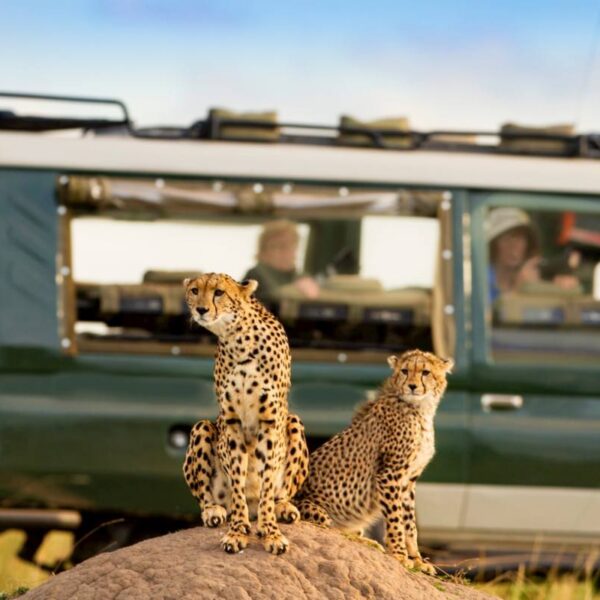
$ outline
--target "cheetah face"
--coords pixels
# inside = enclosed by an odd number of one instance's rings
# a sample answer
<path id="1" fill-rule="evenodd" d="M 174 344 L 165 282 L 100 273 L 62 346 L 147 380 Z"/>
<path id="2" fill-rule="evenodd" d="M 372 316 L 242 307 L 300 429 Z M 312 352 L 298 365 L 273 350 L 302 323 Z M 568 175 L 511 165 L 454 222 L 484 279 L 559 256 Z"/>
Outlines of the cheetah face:
<path id="1" fill-rule="evenodd" d="M 209 273 L 194 279 L 185 279 L 183 283 L 185 290 L 185 296 L 191 317 L 195 322 L 218 335 L 226 325 L 235 320 L 235 314 L 244 309 L 244 304 L 248 303 L 258 284 L 255 280 L 250 280 L 239 283 L 228 275 Z"/>
<path id="2" fill-rule="evenodd" d="M 403 399 L 410 402 L 418 402 L 428 398 L 440 398 L 447 385 L 446 377 L 453 365 L 453 360 L 440 358 L 431 353 L 418 350 L 406 351 L 401 357 L 392 356 L 388 357 L 388 363 L 393 370 L 392 381 Z"/>

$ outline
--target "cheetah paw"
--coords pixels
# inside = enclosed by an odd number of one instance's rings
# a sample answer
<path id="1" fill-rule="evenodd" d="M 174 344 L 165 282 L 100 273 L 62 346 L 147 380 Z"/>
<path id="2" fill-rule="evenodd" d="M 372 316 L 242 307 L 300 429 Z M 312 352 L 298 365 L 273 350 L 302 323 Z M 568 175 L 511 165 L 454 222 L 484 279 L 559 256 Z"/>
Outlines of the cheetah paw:
<path id="1" fill-rule="evenodd" d="M 282 521 L 288 523 L 292 523 L 297 522 L 301 519 L 299 510 L 295 506 L 289 502 L 282 502 L 277 504 L 275 509 L 277 521 Z"/>
<path id="2" fill-rule="evenodd" d="M 436 568 L 431 563 L 427 562 L 421 558 L 418 557 L 414 559 L 414 568 L 426 574 L 431 575 L 436 575 Z"/>
<path id="3" fill-rule="evenodd" d="M 266 551 L 273 554 L 278 555 L 285 553 L 288 550 L 289 544 L 288 540 L 279 532 L 266 535 L 263 538 L 263 545 Z"/>
<path id="4" fill-rule="evenodd" d="M 202 512 L 202 518 L 203 522 L 207 527 L 214 528 L 218 527 L 225 523 L 227 517 L 227 513 L 225 508 L 219 505 L 213 505 L 207 505 Z"/>
<path id="5" fill-rule="evenodd" d="M 391 555 L 406 568 L 409 569 L 414 569 L 415 566 L 415 562 L 407 556 L 406 555 L 394 554 L 395 555 Z"/>
<path id="6" fill-rule="evenodd" d="M 248 546 L 248 535 L 238 531 L 230 531 L 225 534 L 221 540 L 221 544 L 224 551 L 230 554 L 238 553 Z"/>

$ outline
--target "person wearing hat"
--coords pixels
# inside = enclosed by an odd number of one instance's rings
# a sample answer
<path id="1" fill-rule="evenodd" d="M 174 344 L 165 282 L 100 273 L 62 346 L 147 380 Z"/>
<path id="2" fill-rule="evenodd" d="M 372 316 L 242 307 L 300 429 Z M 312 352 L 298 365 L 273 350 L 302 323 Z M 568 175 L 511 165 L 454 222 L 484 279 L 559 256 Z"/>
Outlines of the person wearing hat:
<path id="1" fill-rule="evenodd" d="M 486 236 L 489 246 L 489 258 L 490 264 L 488 273 L 489 285 L 489 298 L 492 303 L 503 293 L 517 290 L 525 284 L 538 282 L 542 280 L 540 269 L 541 260 L 539 238 L 528 214 L 519 208 L 509 207 L 499 207 L 491 210 L 486 221 L 485 228 Z M 552 283 L 561 288 L 572 288 L 578 285 L 577 277 L 570 275 L 552 277 Z"/>
<path id="2" fill-rule="evenodd" d="M 486 239 L 489 245 L 489 258 L 490 264 L 488 273 L 490 302 L 493 302 L 503 293 L 515 290 L 525 283 L 540 281 L 539 261 L 540 263 L 538 236 L 527 213 L 521 209 L 509 207 L 491 209 L 485 224 Z"/>

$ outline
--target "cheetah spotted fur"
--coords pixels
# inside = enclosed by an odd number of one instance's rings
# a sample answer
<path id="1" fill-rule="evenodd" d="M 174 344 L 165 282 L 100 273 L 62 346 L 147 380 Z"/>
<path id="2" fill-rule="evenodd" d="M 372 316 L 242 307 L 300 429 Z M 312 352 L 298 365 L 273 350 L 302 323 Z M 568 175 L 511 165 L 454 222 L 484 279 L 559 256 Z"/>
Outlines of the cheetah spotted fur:
<path id="1" fill-rule="evenodd" d="M 349 427 L 332 438 L 310 455 L 310 474 L 294 502 L 300 510 L 303 519 L 327 526 L 333 526 L 349 532 L 362 533 L 362 529 L 383 513 L 385 522 L 385 543 L 387 551 L 407 567 L 415 568 L 430 574 L 436 573 L 434 567 L 423 560 L 418 549 L 415 513 L 415 483 L 433 456 L 435 451 L 433 422 L 437 407 L 447 385 L 446 376 L 453 364 L 430 353 L 412 349 L 399 357 L 391 356 L 387 360 L 394 373 L 384 382 L 376 397 L 358 409 Z"/>
<path id="2" fill-rule="evenodd" d="M 288 413 L 287 397 L 290 385 L 290 354 L 288 340 L 282 325 L 253 295 L 258 285 L 253 279 L 240 284 L 227 275 L 210 273 L 195 279 L 184 279 L 187 303 L 193 320 L 216 335 L 218 339 L 214 371 L 215 389 L 220 412 L 215 424 L 204 419 L 193 427 L 183 468 L 186 481 L 200 507 L 204 524 L 214 528 L 229 520 L 228 530 L 221 541 L 224 550 L 232 554 L 247 547 L 251 517 L 257 516 L 257 531 L 267 551 L 279 555 L 287 550 L 288 542 L 277 525 L 277 519 L 289 522 L 299 520 L 300 514 L 290 500 L 301 486 L 308 473 L 308 453 L 302 424 L 298 416 Z"/>

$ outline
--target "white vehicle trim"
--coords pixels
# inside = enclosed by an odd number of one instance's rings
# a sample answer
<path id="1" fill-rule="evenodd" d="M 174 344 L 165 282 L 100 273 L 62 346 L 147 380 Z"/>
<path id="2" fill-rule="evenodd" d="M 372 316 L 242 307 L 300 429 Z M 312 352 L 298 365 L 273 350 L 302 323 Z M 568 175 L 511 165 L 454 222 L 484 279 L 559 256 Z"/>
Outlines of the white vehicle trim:
<path id="1" fill-rule="evenodd" d="M 549 539 L 600 539 L 600 489 L 535 486 L 470 485 L 427 483 L 417 483 L 417 514 L 420 528 L 427 537 L 431 538 L 434 532 L 445 531 L 453 537 L 456 533 L 467 537 L 471 535 L 479 539 L 496 538 L 509 534 L 521 540 L 535 540 L 541 537 Z"/>
<path id="2" fill-rule="evenodd" d="M 468 485 L 454 484 L 424 483 L 417 482 L 416 489 L 416 507 L 419 529 L 460 529 L 463 525 L 463 511 L 466 501 Z"/>
<path id="3" fill-rule="evenodd" d="M 469 153 L 421 151 L 389 151 L 368 149 L 320 147 L 305 145 L 203 141 L 167 141 L 126 138 L 83 137 L 74 139 L 31 133 L 0 133 L 0 167 L 8 167 L 120 173 L 125 172 L 153 175 L 259 178 L 274 178 L 293 181 L 304 180 L 334 181 L 348 183 L 355 182 L 466 188 L 518 190 L 594 194 L 600 193 L 600 161 L 591 159 L 550 158 Z"/>
<path id="4" fill-rule="evenodd" d="M 482 530 L 493 529 L 523 532 L 556 534 L 560 533 L 571 534 L 600 535 L 600 489 L 535 486 L 513 486 L 471 485 L 467 495 L 464 522 L 464 528 Z"/>

